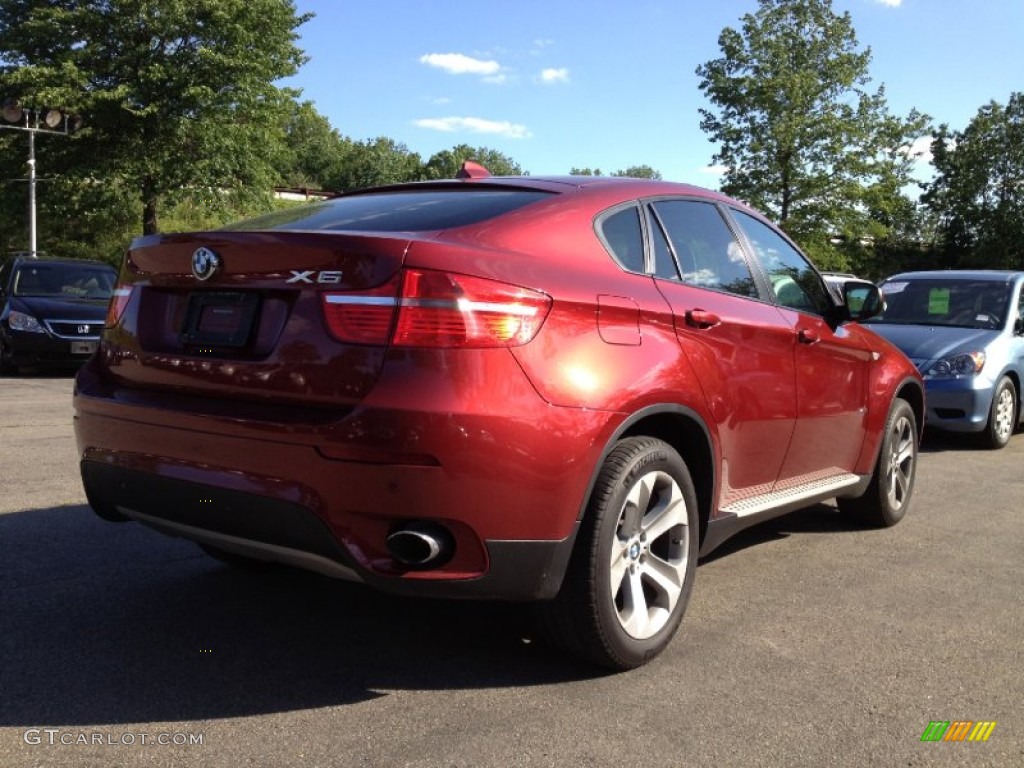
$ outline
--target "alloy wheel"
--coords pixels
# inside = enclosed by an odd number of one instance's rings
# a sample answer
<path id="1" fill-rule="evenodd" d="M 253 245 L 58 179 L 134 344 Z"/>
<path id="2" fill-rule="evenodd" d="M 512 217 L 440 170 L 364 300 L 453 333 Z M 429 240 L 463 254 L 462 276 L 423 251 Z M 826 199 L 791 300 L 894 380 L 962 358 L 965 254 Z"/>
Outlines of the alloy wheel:
<path id="1" fill-rule="evenodd" d="M 899 510 L 909 497 L 915 464 L 916 440 L 914 426 L 908 418 L 900 416 L 891 426 L 890 454 L 888 462 L 887 481 L 887 490 L 890 504 L 893 510 Z"/>
<path id="2" fill-rule="evenodd" d="M 642 640 L 652 637 L 667 624 L 684 588 L 689 557 L 687 545 L 688 516 L 684 495 L 675 480 L 667 472 L 655 471 L 641 476 L 630 490 L 620 511 L 610 558 L 610 586 L 620 627 L 631 637 Z"/>
<path id="3" fill-rule="evenodd" d="M 995 435 L 1000 442 L 1006 442 L 1012 434 L 1014 427 L 1015 403 L 1012 387 L 1006 386 L 1000 388 L 997 394 L 997 399 L 993 415 L 994 422 L 993 427 Z"/>

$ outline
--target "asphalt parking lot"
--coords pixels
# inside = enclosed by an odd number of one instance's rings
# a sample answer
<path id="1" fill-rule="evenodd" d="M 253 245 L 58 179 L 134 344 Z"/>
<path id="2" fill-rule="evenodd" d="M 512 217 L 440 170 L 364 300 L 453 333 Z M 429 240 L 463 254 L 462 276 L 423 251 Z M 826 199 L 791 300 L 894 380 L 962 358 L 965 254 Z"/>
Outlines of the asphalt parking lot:
<path id="1" fill-rule="evenodd" d="M 902 524 L 884 531 L 852 528 L 829 506 L 819 505 L 751 529 L 702 562 L 683 629 L 665 654 L 643 669 L 616 675 L 599 673 L 553 653 L 535 639 L 527 606 L 403 600 L 284 568 L 248 573 L 222 566 L 189 543 L 160 536 L 135 524 L 106 524 L 89 512 L 79 485 L 71 423 L 69 376 L 0 378 L 0 766 L 705 766 L 1024 766 L 1024 434 L 1000 452 L 983 451 L 929 434 L 921 457 L 914 506 Z M 922 742 L 931 721 L 996 722 L 986 742 Z"/>

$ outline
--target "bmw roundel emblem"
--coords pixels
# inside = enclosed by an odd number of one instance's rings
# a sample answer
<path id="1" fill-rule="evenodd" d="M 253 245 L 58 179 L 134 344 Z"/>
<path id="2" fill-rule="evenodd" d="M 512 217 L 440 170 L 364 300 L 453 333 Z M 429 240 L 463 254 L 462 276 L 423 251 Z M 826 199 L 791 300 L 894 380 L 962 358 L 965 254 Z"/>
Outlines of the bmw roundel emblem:
<path id="1" fill-rule="evenodd" d="M 200 247 L 192 254 L 192 269 L 193 273 L 197 279 L 204 281 L 213 276 L 221 268 L 221 261 L 219 256 L 207 247 Z"/>

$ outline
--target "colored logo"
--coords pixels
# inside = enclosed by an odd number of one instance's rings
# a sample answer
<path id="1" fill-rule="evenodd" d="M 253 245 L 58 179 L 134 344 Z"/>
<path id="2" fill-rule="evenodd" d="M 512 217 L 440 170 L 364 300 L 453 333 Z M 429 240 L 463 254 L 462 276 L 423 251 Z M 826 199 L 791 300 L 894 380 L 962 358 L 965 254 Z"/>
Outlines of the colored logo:
<path id="1" fill-rule="evenodd" d="M 220 267 L 220 258 L 211 250 L 205 247 L 200 247 L 192 254 L 192 269 L 193 273 L 197 279 L 204 281 L 210 278 L 217 272 Z"/>
<path id="2" fill-rule="evenodd" d="M 930 721 L 919 741 L 931 742 L 944 741 L 950 742 L 955 741 L 987 741 L 992 733 L 996 725 L 996 721 Z"/>

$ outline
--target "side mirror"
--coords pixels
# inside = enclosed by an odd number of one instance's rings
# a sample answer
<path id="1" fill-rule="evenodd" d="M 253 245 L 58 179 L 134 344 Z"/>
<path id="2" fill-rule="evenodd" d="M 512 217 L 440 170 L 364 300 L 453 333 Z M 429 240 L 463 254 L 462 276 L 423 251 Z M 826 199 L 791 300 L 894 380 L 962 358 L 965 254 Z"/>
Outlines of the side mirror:
<path id="1" fill-rule="evenodd" d="M 860 280 L 848 280 L 843 285 L 843 295 L 845 308 L 849 314 L 850 319 L 857 321 L 863 321 L 881 314 L 885 308 L 884 298 L 880 289 L 874 284 L 868 281 Z"/>

